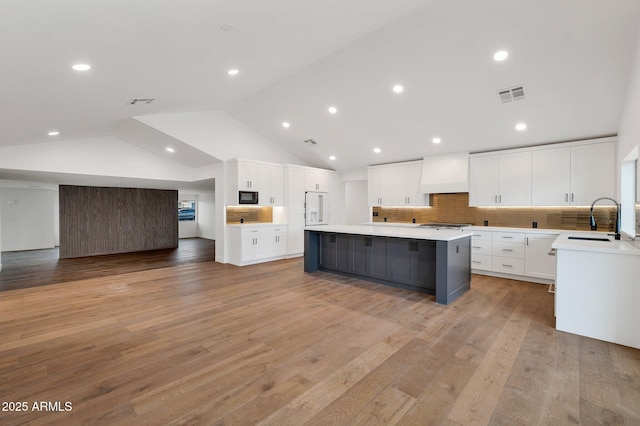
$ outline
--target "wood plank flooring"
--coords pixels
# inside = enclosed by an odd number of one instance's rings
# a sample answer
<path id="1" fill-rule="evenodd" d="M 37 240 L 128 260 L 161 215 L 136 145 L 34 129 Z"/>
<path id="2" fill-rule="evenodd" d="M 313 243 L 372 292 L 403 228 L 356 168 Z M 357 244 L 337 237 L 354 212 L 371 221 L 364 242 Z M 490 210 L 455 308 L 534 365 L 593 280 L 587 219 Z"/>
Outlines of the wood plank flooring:
<path id="1" fill-rule="evenodd" d="M 87 424 L 124 425 L 393 425 L 551 425 L 640 424 L 640 351 L 554 330 L 552 297 L 542 285 L 474 275 L 470 290 L 450 306 L 437 305 L 431 296 L 324 273 L 304 274 L 301 258 L 239 268 L 210 262 L 189 264 L 75 280 L 46 286 L 6 291 L 0 294 L 0 401 L 28 403 L 26 412 L 1 410 L 0 425 L 64 425 Z M 37 411 L 43 400 L 46 407 L 62 410 Z M 64 411 L 66 401 L 72 409 Z"/>
<path id="2" fill-rule="evenodd" d="M 126 253 L 66 259 L 59 259 L 59 248 L 1 253 L 3 269 L 0 273 L 0 292 L 10 290 L 40 286 L 83 279 L 106 276 L 130 272 L 154 269 L 185 264 L 211 261 L 215 260 L 215 241 L 199 238 L 179 239 L 179 247 L 175 249 L 164 249 L 132 253 Z"/>

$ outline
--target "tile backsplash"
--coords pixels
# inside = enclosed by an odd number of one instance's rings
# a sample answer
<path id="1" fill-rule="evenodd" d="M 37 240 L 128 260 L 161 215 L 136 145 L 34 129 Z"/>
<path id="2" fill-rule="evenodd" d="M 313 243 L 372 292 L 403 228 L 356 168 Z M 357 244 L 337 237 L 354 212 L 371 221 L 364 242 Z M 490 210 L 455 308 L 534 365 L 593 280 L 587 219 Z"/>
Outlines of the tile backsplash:
<path id="1" fill-rule="evenodd" d="M 377 222 L 383 222 L 386 216 L 388 222 L 396 222 L 411 223 L 414 218 L 416 223 L 438 222 L 445 223 L 466 223 L 482 227 L 487 220 L 488 226 L 499 226 L 523 228 L 533 228 L 533 222 L 537 222 L 537 228 L 577 230 L 590 230 L 589 220 L 590 212 L 590 207 L 470 207 L 468 201 L 468 193 L 454 193 L 452 194 L 430 194 L 430 208 L 418 207 L 414 208 L 394 207 L 374 207 L 372 221 Z M 599 206 L 594 209 L 599 230 L 606 231 L 615 231 L 616 207 Z"/>
<path id="2" fill-rule="evenodd" d="M 226 206 L 226 224 L 240 224 L 242 219 L 244 223 L 269 223 L 273 222 L 273 208 L 269 206 L 262 207 L 248 206 Z"/>

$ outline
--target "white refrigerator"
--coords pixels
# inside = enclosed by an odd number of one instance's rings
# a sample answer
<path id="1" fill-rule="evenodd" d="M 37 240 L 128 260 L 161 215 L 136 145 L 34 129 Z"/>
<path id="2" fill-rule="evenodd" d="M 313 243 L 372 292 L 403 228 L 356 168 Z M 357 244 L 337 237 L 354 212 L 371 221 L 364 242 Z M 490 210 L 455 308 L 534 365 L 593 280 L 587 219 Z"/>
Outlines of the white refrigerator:
<path id="1" fill-rule="evenodd" d="M 315 192 L 309 191 L 305 193 L 305 226 L 322 225 L 329 224 L 330 211 L 329 200 L 329 194 L 326 192 Z"/>

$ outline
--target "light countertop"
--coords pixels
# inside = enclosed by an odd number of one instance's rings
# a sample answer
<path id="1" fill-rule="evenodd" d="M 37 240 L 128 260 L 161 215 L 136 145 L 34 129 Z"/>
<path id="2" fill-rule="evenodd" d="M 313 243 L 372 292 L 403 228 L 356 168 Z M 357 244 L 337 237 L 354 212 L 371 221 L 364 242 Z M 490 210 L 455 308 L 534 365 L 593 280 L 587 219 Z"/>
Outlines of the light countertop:
<path id="1" fill-rule="evenodd" d="M 605 233 L 587 232 L 566 232 L 560 234 L 552 244 L 552 248 L 559 250 L 565 250 L 584 251 L 605 253 L 640 256 L 640 249 L 627 241 L 623 240 L 615 240 L 613 236 L 609 236 Z M 570 236 L 608 238 L 610 241 L 594 241 L 569 239 Z"/>
<path id="2" fill-rule="evenodd" d="M 226 224 L 226 226 L 231 227 L 258 227 L 275 226 L 279 226 L 286 227 L 287 225 L 288 224 L 270 223 L 250 223 L 244 222 L 246 223 L 240 223 Z"/>
<path id="3" fill-rule="evenodd" d="M 383 226 L 379 225 L 318 225 L 316 226 L 307 226 L 305 230 L 313 231 L 362 235 L 404 238 L 443 241 L 451 241 L 462 238 L 472 236 L 473 232 L 462 230 L 440 229 L 433 229 L 414 227 Z"/>

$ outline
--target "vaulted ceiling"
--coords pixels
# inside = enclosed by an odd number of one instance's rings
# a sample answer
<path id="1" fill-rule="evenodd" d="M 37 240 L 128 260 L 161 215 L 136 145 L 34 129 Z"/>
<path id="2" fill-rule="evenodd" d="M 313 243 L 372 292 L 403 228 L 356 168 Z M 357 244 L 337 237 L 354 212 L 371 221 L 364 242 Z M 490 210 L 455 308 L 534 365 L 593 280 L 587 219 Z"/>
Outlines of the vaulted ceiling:
<path id="1" fill-rule="evenodd" d="M 594 0 L 306 0 L 188 0 L 183 2 L 138 0 L 4 0 L 0 20 L 0 147 L 48 143 L 113 135 L 162 156 L 171 136 L 144 131 L 130 120 L 145 117 L 219 111 L 305 163 L 340 170 L 352 170 L 379 163 L 408 160 L 439 153 L 490 150 L 616 134 L 637 41 L 640 4 L 637 0 L 598 1 Z M 217 153 L 231 146 L 234 138 L 213 136 L 206 147 L 177 138 L 188 153 L 176 162 L 195 167 L 225 158 Z M 525 98 L 501 104 L 497 91 L 523 85 Z M 90 63 L 92 70 L 81 72 L 70 69 L 74 63 Z M 493 61 L 497 50 L 510 52 L 503 62 Z M 519 121 L 528 125 L 522 133 L 513 128 Z M 150 103 L 128 104 L 134 99 L 155 99 Z M 394 94 L 392 86 L 402 84 L 404 92 Z M 61 132 L 56 136 L 47 136 L 52 129 Z M 236 68 L 238 75 L 226 74 Z"/>

